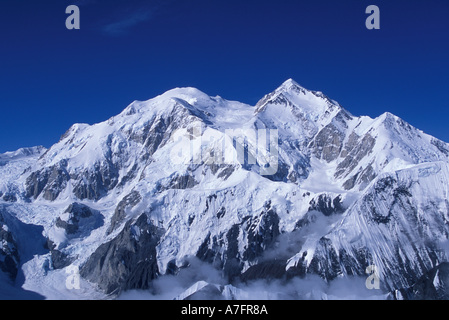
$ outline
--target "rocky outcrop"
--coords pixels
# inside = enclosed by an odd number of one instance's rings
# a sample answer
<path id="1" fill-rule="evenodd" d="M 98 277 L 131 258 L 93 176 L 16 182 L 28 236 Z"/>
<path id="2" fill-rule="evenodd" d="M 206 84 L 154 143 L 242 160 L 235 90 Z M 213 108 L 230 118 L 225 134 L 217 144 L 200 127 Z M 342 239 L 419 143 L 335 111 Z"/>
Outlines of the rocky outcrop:
<path id="1" fill-rule="evenodd" d="M 308 211 L 317 211 L 322 213 L 326 216 L 336 213 L 343 213 L 345 210 L 342 203 L 342 196 L 340 195 L 333 197 L 327 194 L 320 194 L 319 196 L 310 200 L 309 205 L 310 205 Z"/>
<path id="2" fill-rule="evenodd" d="M 318 159 L 322 159 L 328 162 L 330 162 L 338 158 L 342 149 L 343 145 L 343 141 L 345 137 L 344 132 L 340 131 L 335 125 L 331 123 L 321 130 L 315 137 L 309 146 L 313 149 L 313 153 Z"/>
<path id="3" fill-rule="evenodd" d="M 119 168 L 114 165 L 113 163 L 105 161 L 104 163 L 95 165 L 94 168 L 86 170 L 80 174 L 72 174 L 73 192 L 76 197 L 81 200 L 87 199 L 92 200 L 98 200 L 117 185 L 119 177 Z"/>
<path id="4" fill-rule="evenodd" d="M 379 269 L 381 288 L 387 290 L 412 287 L 425 274 L 446 260 L 443 248 L 439 248 L 440 239 L 447 239 L 449 232 L 447 228 L 449 224 L 447 214 L 449 207 L 444 195 L 448 191 L 444 181 L 449 172 L 447 165 L 427 164 L 413 168 L 399 171 L 394 174 L 386 175 L 370 186 L 365 195 L 349 208 L 340 224 L 319 240 L 313 253 L 313 257 L 305 260 L 302 267 L 311 273 L 320 274 L 325 280 L 331 280 L 338 276 L 355 274 L 363 276 L 367 266 L 374 264 Z M 422 192 L 426 192 L 427 196 L 423 197 Z"/>
<path id="5" fill-rule="evenodd" d="M 117 294 L 125 290 L 136 289 L 149 289 L 152 285 L 152 281 L 159 275 L 156 253 L 156 247 L 163 232 L 162 230 L 148 222 L 146 214 L 142 214 L 135 220 L 129 220 L 126 224 L 121 232 L 113 239 L 101 245 L 90 257 L 82 267 L 80 271 L 81 276 L 90 281 L 98 284 L 98 286 L 108 294 Z"/>
<path id="6" fill-rule="evenodd" d="M 20 259 L 16 241 L 13 236 L 5 222 L 1 212 L 0 213 L 0 270 L 8 275 L 11 279 L 15 279 L 18 273 L 19 263 Z"/>
<path id="7" fill-rule="evenodd" d="M 73 261 L 77 258 L 75 257 L 69 256 L 69 255 L 58 249 L 56 248 L 59 246 L 49 239 L 47 239 L 46 246 L 44 247 L 50 251 L 51 263 L 51 267 L 54 269 L 61 269 L 66 267 L 73 263 Z"/>
<path id="8" fill-rule="evenodd" d="M 11 203 L 17 202 L 17 196 L 15 194 L 11 193 L 6 193 L 8 194 L 3 195 L 3 197 L 2 197 L 3 201 L 8 202 L 13 202 Z M 0 195 L 1 198 L 2 195 Z"/>
<path id="9" fill-rule="evenodd" d="M 46 249 L 50 250 L 51 262 L 51 267 L 54 269 L 61 269 L 66 267 L 73 263 L 77 258 L 77 256 L 72 254 L 66 250 L 70 243 L 70 241 L 75 239 L 78 241 L 91 235 L 92 232 L 104 225 L 104 217 L 99 211 L 95 210 L 84 204 L 76 202 L 74 202 L 67 207 L 55 220 L 52 231 L 46 242 Z M 55 239 L 52 237 L 56 235 Z"/>
<path id="10" fill-rule="evenodd" d="M 158 191 L 161 192 L 171 189 L 181 189 L 181 190 L 193 188 L 194 186 L 198 184 L 199 183 L 195 180 L 194 176 L 189 173 L 185 173 L 187 174 L 175 174 L 171 176 L 168 180 L 158 185 Z"/>
<path id="11" fill-rule="evenodd" d="M 125 219 L 127 212 L 127 210 L 131 209 L 139 203 L 142 199 L 138 191 L 132 191 L 132 192 L 123 198 L 118 204 L 111 219 L 111 223 L 107 231 L 107 234 L 109 234 L 115 230 L 121 223 Z"/>
<path id="12" fill-rule="evenodd" d="M 271 202 L 269 200 L 265 205 L 263 210 L 257 215 L 245 217 L 241 223 L 233 225 L 226 234 L 220 235 L 219 237 L 208 234 L 204 242 L 200 247 L 196 255 L 201 260 L 211 264 L 218 269 L 222 269 L 225 275 L 230 279 L 234 279 L 241 276 L 245 261 L 253 265 L 258 264 L 258 258 L 262 257 L 265 251 L 273 246 L 277 238 L 280 234 L 279 227 L 279 217 L 276 212 L 271 206 Z M 264 272 L 263 269 L 254 268 L 252 273 L 251 277 L 263 276 Z M 218 216 L 226 214 L 223 206 L 217 213 Z M 242 252 L 240 247 L 245 244 Z M 262 270 L 260 274 L 255 270 Z"/>
<path id="13" fill-rule="evenodd" d="M 251 266 L 244 272 L 243 272 L 239 278 L 241 281 L 246 282 L 255 280 L 262 279 L 269 281 L 275 279 L 281 279 L 287 277 L 287 273 L 285 269 L 286 265 L 286 260 L 281 259 L 277 260 L 272 260 L 262 261 L 256 264 Z"/>
<path id="14" fill-rule="evenodd" d="M 427 272 L 411 287 L 397 290 L 391 293 L 392 299 L 419 300 L 449 300 L 449 262 L 443 262 Z"/>
<path id="15" fill-rule="evenodd" d="M 26 181 L 26 196 L 29 198 L 33 198 L 35 199 L 41 195 L 44 199 L 52 201 L 56 199 L 60 195 L 61 191 L 65 189 L 69 180 L 70 180 L 70 176 L 66 169 L 67 161 L 62 161 L 57 165 L 53 166 L 36 171 L 31 173 L 28 177 Z"/>
<path id="16" fill-rule="evenodd" d="M 265 205 L 263 211 L 258 215 L 251 217 L 246 217 L 242 223 L 242 228 L 247 238 L 247 247 L 243 253 L 243 261 L 254 261 L 256 258 L 261 256 L 263 252 L 273 244 L 280 233 L 279 228 L 279 217 L 276 212 L 271 206 L 271 201 L 268 201 Z"/>
<path id="17" fill-rule="evenodd" d="M 346 176 L 354 170 L 362 159 L 372 152 L 374 146 L 377 141 L 368 133 L 361 139 L 354 133 L 353 133 L 346 144 L 344 150 L 344 160 L 339 163 L 336 169 L 335 178 L 340 178 Z"/>
<path id="18" fill-rule="evenodd" d="M 56 227 L 64 229 L 68 237 L 72 238 L 77 237 L 85 237 L 89 235 L 91 231 L 96 229 L 102 226 L 104 222 L 103 217 L 100 212 L 89 207 L 83 204 L 74 202 L 64 212 L 61 216 L 58 217 L 55 223 Z"/>

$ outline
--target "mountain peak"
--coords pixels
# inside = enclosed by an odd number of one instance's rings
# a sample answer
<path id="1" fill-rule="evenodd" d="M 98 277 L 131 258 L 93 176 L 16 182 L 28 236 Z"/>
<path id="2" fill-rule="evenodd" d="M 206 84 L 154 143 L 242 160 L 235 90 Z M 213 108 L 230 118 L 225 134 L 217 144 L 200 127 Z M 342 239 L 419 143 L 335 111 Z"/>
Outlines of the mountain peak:
<path id="1" fill-rule="evenodd" d="M 277 89 L 280 90 L 288 90 L 292 88 L 300 88 L 305 89 L 302 86 L 297 83 L 294 79 L 290 78 L 288 79 L 282 83 L 282 85 Z"/>
<path id="2" fill-rule="evenodd" d="M 274 92 L 292 94 L 296 95 L 298 94 L 309 95 L 313 95 L 310 97 L 316 97 L 316 98 L 324 100 L 330 104 L 339 106 L 338 102 L 335 101 L 331 99 L 326 95 L 323 92 L 319 91 L 311 90 L 307 89 L 291 78 L 287 80 L 280 86 Z"/>
<path id="3" fill-rule="evenodd" d="M 179 87 L 167 91 L 158 97 L 171 98 L 199 98 L 208 99 L 211 97 L 210 96 L 198 89 L 193 87 Z"/>
<path id="4" fill-rule="evenodd" d="M 338 112 L 341 108 L 339 104 L 335 101 L 330 99 L 326 95 L 319 91 L 308 90 L 300 85 L 294 80 L 290 78 L 283 83 L 275 90 L 273 92 L 266 95 L 256 104 L 256 113 L 261 113 L 271 106 L 277 109 L 278 113 L 280 106 L 288 107 L 294 114 L 301 114 L 313 121 L 315 121 L 325 114 L 330 112 L 334 115 L 334 111 Z"/>

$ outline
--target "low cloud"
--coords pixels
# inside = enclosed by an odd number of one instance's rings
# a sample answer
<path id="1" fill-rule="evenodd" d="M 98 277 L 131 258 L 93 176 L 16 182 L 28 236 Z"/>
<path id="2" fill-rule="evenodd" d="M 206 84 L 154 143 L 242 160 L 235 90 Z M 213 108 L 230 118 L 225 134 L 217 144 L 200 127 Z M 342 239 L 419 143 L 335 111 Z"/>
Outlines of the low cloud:
<path id="1" fill-rule="evenodd" d="M 222 272 L 216 269 L 211 265 L 201 261 L 195 257 L 188 258 L 188 267 L 182 269 L 175 275 L 164 275 L 157 279 L 153 283 L 153 288 L 149 290 L 131 290 L 124 293 L 118 299 L 129 300 L 172 300 L 174 299 L 198 281 L 204 281 L 208 283 L 222 285 L 227 284 L 227 279 L 223 278 Z"/>
<path id="2" fill-rule="evenodd" d="M 199 297 L 213 300 L 218 299 L 233 298 L 239 300 L 319 300 L 324 299 L 335 300 L 339 299 L 360 300 L 370 300 L 385 299 L 386 295 L 380 290 L 368 290 L 365 285 L 366 277 L 349 277 L 339 278 L 328 283 L 318 276 L 314 275 L 308 275 L 304 278 L 297 277 L 287 280 L 268 280 L 262 279 L 246 282 L 234 282 L 228 291 L 233 292 L 231 297 L 224 295 L 220 296 L 215 292 L 210 298 L 205 291 Z M 153 282 L 153 288 L 149 290 L 132 290 L 122 293 L 119 298 L 123 300 L 172 300 L 179 296 L 197 282 L 204 281 L 222 288 L 230 282 L 222 276 L 222 272 L 196 258 L 190 258 L 189 267 L 181 270 L 177 275 L 168 275 L 162 276 Z"/>

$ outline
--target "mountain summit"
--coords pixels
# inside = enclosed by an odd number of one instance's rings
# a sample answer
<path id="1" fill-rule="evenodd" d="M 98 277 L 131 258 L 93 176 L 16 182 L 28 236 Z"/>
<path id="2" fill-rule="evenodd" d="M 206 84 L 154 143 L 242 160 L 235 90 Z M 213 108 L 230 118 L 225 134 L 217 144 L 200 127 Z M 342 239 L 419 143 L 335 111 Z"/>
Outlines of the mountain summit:
<path id="1" fill-rule="evenodd" d="M 211 97 L 195 88 L 176 88 L 147 101 L 134 101 L 117 116 L 95 125 L 75 124 L 49 150 L 38 147 L 0 155 L 0 235 L 3 240 L 0 250 L 0 294 L 34 292 L 48 298 L 101 298 L 107 295 L 119 296 L 131 289 L 151 290 L 156 295 L 165 276 L 182 278 L 185 292 L 171 292 L 170 299 L 204 294 L 201 290 L 214 290 L 214 298 L 250 298 L 246 289 L 238 286 L 256 280 L 278 279 L 285 284 L 316 275 L 328 285 L 338 279 L 362 279 L 361 290 L 365 288 L 366 270 L 375 270 L 380 285 L 376 295 L 385 298 L 447 297 L 447 241 L 449 234 L 449 203 L 447 199 L 449 180 L 449 145 L 420 131 L 396 116 L 386 113 L 376 118 L 354 116 L 321 92 L 307 90 L 290 78 L 254 106 L 218 97 Z M 311 292 L 283 292 L 286 298 L 311 298 Z M 79 277 L 80 289 L 67 289 L 67 277 Z M 184 280 L 189 271 L 208 270 L 208 275 L 190 277 L 191 284 Z M 319 285 L 320 297 L 334 297 Z"/>

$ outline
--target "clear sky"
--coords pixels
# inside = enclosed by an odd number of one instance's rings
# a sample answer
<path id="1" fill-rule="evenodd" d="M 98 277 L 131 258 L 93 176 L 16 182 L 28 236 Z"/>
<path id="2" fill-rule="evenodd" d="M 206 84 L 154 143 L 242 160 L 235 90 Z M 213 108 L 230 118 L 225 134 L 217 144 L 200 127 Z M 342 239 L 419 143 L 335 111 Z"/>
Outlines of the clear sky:
<path id="1" fill-rule="evenodd" d="M 193 86 L 211 95 L 253 104 L 291 77 L 306 88 L 322 91 L 355 115 L 377 116 L 386 111 L 396 114 L 423 131 L 449 142 L 449 0 L 189 0 L 1 0 L 0 7 L 0 152 L 36 145 L 51 146 L 74 123 L 94 123 L 103 121 L 120 112 L 134 100 L 146 100 L 175 87 Z M 81 12 L 81 30 L 66 30 L 66 7 L 72 4 L 78 5 Z M 365 26 L 367 6 L 373 4 L 380 8 L 380 30 L 368 30 Z"/>

